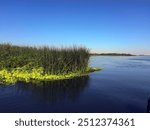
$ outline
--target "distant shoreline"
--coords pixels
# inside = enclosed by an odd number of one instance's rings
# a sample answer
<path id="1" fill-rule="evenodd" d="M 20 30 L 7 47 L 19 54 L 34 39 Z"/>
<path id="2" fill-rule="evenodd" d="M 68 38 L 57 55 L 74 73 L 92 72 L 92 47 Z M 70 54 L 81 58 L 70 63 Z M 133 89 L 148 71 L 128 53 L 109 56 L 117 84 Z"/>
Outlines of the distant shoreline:
<path id="1" fill-rule="evenodd" d="M 90 56 L 135 56 L 137 55 L 123 53 L 90 53 Z"/>

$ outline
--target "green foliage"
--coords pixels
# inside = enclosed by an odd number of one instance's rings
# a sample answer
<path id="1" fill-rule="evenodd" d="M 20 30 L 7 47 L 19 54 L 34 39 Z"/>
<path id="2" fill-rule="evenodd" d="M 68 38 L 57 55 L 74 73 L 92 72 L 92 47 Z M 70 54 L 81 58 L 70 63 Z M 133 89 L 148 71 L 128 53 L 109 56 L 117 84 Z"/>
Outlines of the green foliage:
<path id="1" fill-rule="evenodd" d="M 102 68 L 97 68 L 87 67 L 86 70 L 86 72 L 92 72 L 102 70 Z"/>
<path id="2" fill-rule="evenodd" d="M 59 80 L 68 79 L 76 77 L 84 76 L 88 75 L 89 71 L 90 72 L 101 70 L 100 68 L 95 68 L 87 67 L 85 72 L 83 73 L 79 72 L 81 71 L 71 72 L 69 73 L 64 75 L 60 75 L 46 74 L 43 73 L 43 68 L 41 67 L 37 68 L 33 68 L 33 69 L 29 71 L 30 70 L 26 68 L 29 66 L 24 66 L 22 67 L 18 67 L 14 69 L 11 69 L 11 71 L 9 71 L 6 69 L 4 69 L 0 70 L 0 83 L 3 84 L 13 84 L 17 82 L 18 81 L 22 81 L 29 82 L 38 81 L 55 80 Z"/>
<path id="3" fill-rule="evenodd" d="M 83 47 L 62 48 L 55 48 L 43 47 L 39 48 L 35 47 L 21 47 L 8 44 L 1 44 L 0 47 L 0 69 L 7 68 L 5 69 L 9 70 L 13 68 L 22 67 L 26 65 L 28 65 L 28 69 L 30 69 L 31 71 L 32 68 L 43 67 L 43 69 L 44 73 L 51 74 L 67 74 L 71 72 L 81 71 L 83 72 L 85 71 L 87 66 L 88 66 L 89 56 L 89 50 Z"/>
<path id="4" fill-rule="evenodd" d="M 42 48 L 23 46 L 16 46 L 8 44 L 0 44 L 0 83 L 5 84 L 10 84 L 15 83 L 18 81 L 23 81 L 28 82 L 36 80 L 42 81 L 45 80 L 56 80 L 67 79 L 75 77 L 87 75 L 90 72 L 101 70 L 98 68 L 94 68 L 88 67 L 89 56 L 89 50 L 83 47 L 62 48 L 58 48 L 40 47 Z"/>

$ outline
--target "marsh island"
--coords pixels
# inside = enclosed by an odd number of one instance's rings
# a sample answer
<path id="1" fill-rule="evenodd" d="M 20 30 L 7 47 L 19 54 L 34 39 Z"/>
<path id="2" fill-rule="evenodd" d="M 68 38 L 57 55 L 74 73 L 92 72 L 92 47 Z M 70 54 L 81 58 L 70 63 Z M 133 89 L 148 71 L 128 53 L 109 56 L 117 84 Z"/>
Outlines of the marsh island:
<path id="1" fill-rule="evenodd" d="M 8 44 L 0 44 L 0 83 L 3 84 L 12 84 L 17 82 L 18 81 L 22 81 L 29 82 L 39 80 L 37 81 L 54 80 L 60 80 L 72 78 L 82 76 L 88 75 L 91 72 L 101 70 L 101 68 L 92 68 L 88 66 L 89 59 L 90 55 L 89 53 L 89 49 L 88 49 L 84 47 L 78 47 L 62 48 L 50 47 L 46 46 L 40 47 L 20 46 Z"/>

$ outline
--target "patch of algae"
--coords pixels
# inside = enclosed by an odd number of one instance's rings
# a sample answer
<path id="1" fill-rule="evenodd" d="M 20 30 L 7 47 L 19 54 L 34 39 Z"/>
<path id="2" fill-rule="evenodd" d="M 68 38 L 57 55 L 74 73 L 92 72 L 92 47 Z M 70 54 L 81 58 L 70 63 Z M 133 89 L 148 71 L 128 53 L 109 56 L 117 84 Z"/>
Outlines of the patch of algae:
<path id="1" fill-rule="evenodd" d="M 29 82 L 33 80 L 43 81 L 54 80 L 59 80 L 70 79 L 76 77 L 85 76 L 89 74 L 91 72 L 98 71 L 102 69 L 100 68 L 95 68 L 87 67 L 86 72 L 83 73 L 79 72 L 74 72 L 66 74 L 60 75 L 55 75 L 45 74 L 43 73 L 43 69 L 42 67 L 36 68 L 31 69 L 33 70 L 27 71 L 29 70 L 24 70 L 23 67 L 17 67 L 19 68 L 11 69 L 11 71 L 9 71 L 6 69 L 4 69 L 0 70 L 0 84 L 14 84 L 19 81 L 22 81 Z"/>

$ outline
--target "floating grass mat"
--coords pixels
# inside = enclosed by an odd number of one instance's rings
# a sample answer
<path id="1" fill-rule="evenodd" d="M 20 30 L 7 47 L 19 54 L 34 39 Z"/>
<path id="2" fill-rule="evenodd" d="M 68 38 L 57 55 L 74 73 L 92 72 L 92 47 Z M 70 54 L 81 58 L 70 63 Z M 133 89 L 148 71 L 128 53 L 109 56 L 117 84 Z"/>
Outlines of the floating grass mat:
<path id="1" fill-rule="evenodd" d="M 33 80 L 38 80 L 42 81 L 49 80 L 59 80 L 72 78 L 82 76 L 88 75 L 89 73 L 94 71 L 101 70 L 100 68 L 94 68 L 88 67 L 89 58 L 90 56 L 89 51 L 87 48 L 83 47 L 72 47 L 68 48 L 40 47 L 17 46 L 16 46 L 8 44 L 0 44 L 0 83 L 3 84 L 12 84 L 17 82 L 18 81 L 24 81 L 29 82 Z"/>

